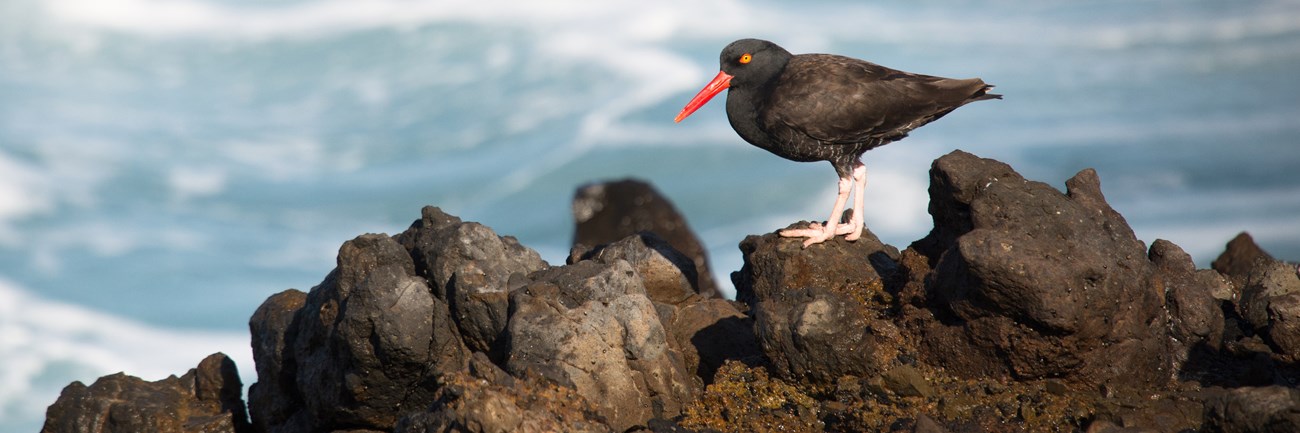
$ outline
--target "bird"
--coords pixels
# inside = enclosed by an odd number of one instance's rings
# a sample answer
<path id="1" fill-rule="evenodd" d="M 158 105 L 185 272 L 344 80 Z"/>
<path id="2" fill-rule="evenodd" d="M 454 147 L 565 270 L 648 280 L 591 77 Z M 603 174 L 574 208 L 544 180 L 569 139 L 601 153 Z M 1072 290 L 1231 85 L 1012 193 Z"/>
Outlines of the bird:
<path id="1" fill-rule="evenodd" d="M 741 39 L 727 45 L 720 54 L 720 72 L 687 103 L 674 120 L 678 124 L 723 90 L 727 90 L 726 111 L 730 124 L 740 137 L 751 144 L 786 159 L 803 162 L 829 161 L 838 175 L 837 194 L 830 216 L 825 223 L 812 222 L 805 228 L 792 228 L 779 231 L 781 237 L 804 238 L 803 249 L 843 234 L 847 241 L 855 241 L 861 236 L 864 225 L 862 192 L 866 184 L 866 167 L 860 160 L 866 151 L 904 138 L 911 131 L 935 120 L 970 102 L 1002 98 L 988 91 L 995 87 L 978 78 L 956 79 L 905 72 L 858 59 L 832 54 L 793 54 L 775 43 L 759 39 Z M 851 191 L 856 191 L 850 220 L 845 224 L 841 218 Z"/>

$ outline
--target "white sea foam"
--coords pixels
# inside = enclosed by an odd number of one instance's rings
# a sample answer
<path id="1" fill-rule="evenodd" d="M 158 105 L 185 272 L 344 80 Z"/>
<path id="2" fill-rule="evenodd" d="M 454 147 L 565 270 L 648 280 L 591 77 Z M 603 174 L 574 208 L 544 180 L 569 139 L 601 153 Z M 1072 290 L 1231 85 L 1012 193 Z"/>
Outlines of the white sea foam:
<path id="1" fill-rule="evenodd" d="M 81 307 L 40 298 L 8 281 L 0 279 L 0 360 L 4 360 L 0 373 L 0 425 L 38 425 L 45 408 L 54 401 L 63 387 L 75 379 L 88 384 L 100 376 L 122 371 L 147 380 L 158 380 L 172 374 L 181 375 L 209 354 L 222 351 L 235 361 L 246 385 L 256 380 L 247 334 L 162 329 Z"/>
<path id="2" fill-rule="evenodd" d="M 53 207 L 52 199 L 45 192 L 44 176 L 28 165 L 16 161 L 0 151 L 0 245 L 13 244 L 18 243 L 20 235 L 11 224 L 17 220 L 48 211 Z"/>
<path id="3" fill-rule="evenodd" d="M 715 11 L 719 8 L 740 10 L 734 2 L 717 2 L 711 5 L 688 2 L 627 3 L 623 4 L 562 1 L 539 3 L 495 1 L 420 1 L 376 0 L 361 2 L 329 0 L 260 7 L 240 6 L 200 0 L 56 0 L 47 2 L 47 11 L 60 21 L 82 26 L 152 36 L 180 36 L 265 38 L 270 37 L 307 37 L 384 27 L 406 27 L 434 22 L 471 22 L 538 25 L 555 30 L 563 28 L 565 23 L 583 23 L 584 29 L 600 23 L 637 39 L 655 39 L 669 37 L 691 10 Z M 683 8 L 689 3 L 701 8 Z"/>
<path id="4" fill-rule="evenodd" d="M 222 192 L 225 188 L 228 178 L 227 172 L 223 168 L 195 166 L 189 167 L 173 166 L 168 174 L 168 184 L 171 188 L 174 200 L 182 202 L 194 198 L 216 195 Z"/>
<path id="5" fill-rule="evenodd" d="M 323 172 L 349 172 L 357 169 L 365 163 L 360 148 L 344 149 L 328 149 L 320 141 L 307 137 L 288 136 L 252 140 L 242 139 L 227 141 L 216 146 L 230 162 L 252 169 L 259 175 L 274 181 L 280 181 L 301 179 L 319 175 Z"/>

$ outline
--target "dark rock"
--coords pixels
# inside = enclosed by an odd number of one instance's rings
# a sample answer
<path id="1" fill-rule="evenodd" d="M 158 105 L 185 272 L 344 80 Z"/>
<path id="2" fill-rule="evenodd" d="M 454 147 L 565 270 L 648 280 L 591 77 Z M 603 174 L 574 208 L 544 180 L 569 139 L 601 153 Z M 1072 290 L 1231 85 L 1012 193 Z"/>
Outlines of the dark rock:
<path id="1" fill-rule="evenodd" d="M 1106 420 L 1099 420 L 1090 424 L 1085 433 L 1158 433 L 1162 431 L 1155 430 L 1137 427 L 1123 427 Z"/>
<path id="2" fill-rule="evenodd" d="M 1209 288 L 1212 297 L 1220 301 L 1236 301 L 1239 294 L 1228 279 L 1222 274 L 1212 269 L 1198 269 L 1196 272 L 1197 277 L 1201 282 L 1201 284 Z"/>
<path id="3" fill-rule="evenodd" d="M 240 433 L 251 432 L 241 395 L 242 387 L 235 365 L 226 355 L 218 353 L 209 356 L 181 377 L 172 376 L 155 382 L 150 382 L 120 373 L 102 377 L 88 387 L 80 382 L 74 382 L 65 388 L 56 402 L 49 407 L 42 433 L 71 433 L 150 432 L 167 433 L 182 432 L 207 433 L 230 432 Z"/>
<path id="4" fill-rule="evenodd" d="M 488 353 L 499 359 L 503 350 L 497 346 L 497 341 L 504 331 L 507 320 L 509 282 L 513 276 L 517 278 L 549 266 L 536 251 L 519 244 L 515 238 L 510 236 L 501 237 L 487 227 L 475 222 L 462 222 L 459 218 L 446 214 L 436 207 L 426 206 L 422 211 L 422 218 L 414 222 L 409 229 L 394 238 L 410 252 L 417 274 L 427 279 L 435 295 L 447 303 L 464 342 L 470 350 Z"/>
<path id="5" fill-rule="evenodd" d="M 913 428 L 913 433 L 948 433 L 948 430 L 943 427 L 935 420 L 927 415 L 921 414 L 916 418 L 914 427 Z"/>
<path id="6" fill-rule="evenodd" d="M 147 382 L 121 374 L 104 377 L 90 387 L 74 382 L 51 408 L 44 431 L 173 431 L 288 433 L 615 431 L 621 432 L 764 431 L 1074 431 L 1105 432 L 1186 431 L 1300 431 L 1300 390 L 1293 388 L 1217 388 L 1300 383 L 1300 279 L 1291 265 L 1275 260 L 1243 234 L 1233 241 L 1211 270 L 1199 270 L 1177 244 L 1157 239 L 1148 251 L 1102 196 L 1096 173 L 1086 169 L 1067 182 L 1067 193 L 1024 179 L 1005 164 L 956 151 L 936 161 L 931 176 L 933 231 L 901 254 L 869 233 L 855 243 L 837 239 L 810 247 L 774 234 L 747 237 L 741 244 L 745 267 L 732 275 L 742 304 L 706 295 L 701 258 L 657 237 L 674 228 L 689 231 L 664 199 L 642 184 L 609 184 L 582 190 L 574 204 L 580 231 L 620 233 L 607 240 L 576 234 L 570 265 L 552 268 L 515 239 L 428 207 L 410 229 L 395 237 L 365 234 L 341 246 L 337 266 L 310 294 L 289 290 L 269 297 L 248 321 L 259 381 L 251 387 L 247 422 L 232 362 L 216 354 L 182 377 Z M 668 228 L 640 233 L 666 210 L 674 212 Z"/>
<path id="7" fill-rule="evenodd" d="M 703 245 L 673 204 L 647 183 L 630 179 L 591 184 L 577 189 L 573 201 L 573 210 L 575 221 L 573 245 L 594 246 L 611 243 L 641 232 L 652 232 L 664 239 L 676 250 L 691 258 L 697 271 L 694 286 L 701 295 L 720 297 L 709 266 L 707 254 Z"/>
<path id="8" fill-rule="evenodd" d="M 798 239 L 782 238 L 775 233 L 747 237 L 740 245 L 744 260 L 743 269 L 733 274 L 738 299 L 749 304 L 755 321 L 755 331 L 763 350 L 778 376 L 785 379 L 820 385 L 830 385 L 842 375 L 870 376 L 880 372 L 884 364 L 891 362 L 895 354 L 877 350 L 891 327 L 888 322 L 875 320 L 877 315 L 868 302 L 874 292 L 883 291 L 883 281 L 870 260 L 872 256 L 882 257 L 879 261 L 889 261 L 898 254 L 868 231 L 858 240 L 852 243 L 839 238 L 804 249 Z M 806 226 L 805 222 L 790 226 Z"/>
<path id="9" fill-rule="evenodd" d="M 1165 314 L 1158 294 L 1148 284 L 1154 268 L 1146 258 L 1146 250 L 1121 216 L 1105 203 L 1095 171 L 1083 170 L 1067 182 L 1067 195 L 1043 183 L 1028 181 L 1002 163 L 956 151 L 938 159 L 932 167 L 931 208 L 936 228 L 915 246 L 936 254 L 932 290 L 936 306 L 959 318 L 960 332 L 975 350 L 967 352 L 972 357 L 996 356 L 998 360 L 952 362 L 951 347 L 934 347 L 943 340 L 926 341 L 935 362 L 952 366 L 993 366 L 999 359 L 1006 374 L 1025 379 L 1056 377 L 1096 384 L 1116 378 L 1133 385 L 1163 383 L 1171 377 L 1165 349 Z M 957 372 L 963 374 L 986 375 L 986 371 Z"/>
<path id="10" fill-rule="evenodd" d="M 882 375 L 883 385 L 889 390 L 896 395 L 906 397 L 930 397 L 934 393 L 933 389 L 919 370 L 914 367 L 907 365 L 901 365 L 893 368 L 886 372 Z"/>
<path id="11" fill-rule="evenodd" d="M 290 289 L 269 297 L 253 314 L 249 322 L 253 355 L 259 381 L 249 387 L 249 411 L 254 430 L 261 432 L 291 432 L 306 431 L 308 423 L 305 412 L 299 410 L 303 403 L 303 399 L 296 386 L 297 365 L 292 348 L 292 342 L 296 337 L 296 333 L 290 329 L 295 314 L 304 305 L 307 295 L 301 291 Z"/>
<path id="12" fill-rule="evenodd" d="M 1165 298 L 1170 336 L 1173 340 L 1176 365 L 1187 359 L 1189 351 L 1196 347 L 1202 347 L 1212 350 L 1220 348 L 1224 331 L 1224 319 L 1221 304 L 1213 295 L 1214 286 L 1197 272 L 1190 256 L 1179 247 L 1171 242 L 1162 239 L 1153 242 L 1148 255 L 1155 268 L 1153 276 L 1153 288 Z"/>
<path id="13" fill-rule="evenodd" d="M 762 364 L 762 355 L 753 332 L 753 320 L 739 311 L 731 302 L 723 299 L 697 297 L 673 308 L 670 316 L 663 319 L 663 324 L 681 352 L 688 371 L 700 377 L 705 384 L 712 383 L 714 374 L 726 361 L 735 360 L 752 364 Z"/>
<path id="14" fill-rule="evenodd" d="M 1130 395 L 1125 397 L 1118 398 L 1118 402 L 1108 398 L 1102 405 L 1106 413 L 1097 415 L 1109 421 L 1119 423 L 1108 430 L 1100 430 L 1115 432 L 1186 432 L 1199 431 L 1203 420 L 1203 405 L 1199 402 L 1184 398 L 1171 398 L 1163 396 L 1139 395 Z M 1089 432 L 1106 425 L 1103 423 L 1094 422 L 1089 427 Z M 1109 403 L 1119 403 L 1111 408 Z M 1144 390 L 1145 393 L 1150 394 L 1150 390 Z"/>
<path id="15" fill-rule="evenodd" d="M 1235 312 L 1243 323 L 1242 332 L 1247 335 L 1256 334 L 1265 336 L 1274 352 L 1293 357 L 1300 356 L 1300 276 L 1293 265 L 1275 259 L 1256 245 L 1247 233 L 1242 233 L 1232 240 L 1225 251 L 1214 263 L 1215 269 L 1224 274 L 1239 291 L 1234 300 Z"/>
<path id="16" fill-rule="evenodd" d="M 595 249 L 584 256 L 600 263 L 610 264 L 618 260 L 625 260 L 634 267 L 642 280 L 648 297 L 653 301 L 670 304 L 677 304 L 696 294 L 697 274 L 694 262 L 690 258 L 679 252 L 657 235 L 651 232 L 641 232 Z"/>
<path id="17" fill-rule="evenodd" d="M 1213 269 L 1229 277 L 1232 283 L 1238 287 L 1244 287 L 1246 279 L 1254 270 L 1260 264 L 1276 260 L 1256 244 L 1248 233 L 1242 231 L 1228 243 L 1224 252 L 1211 263 Z"/>
<path id="18" fill-rule="evenodd" d="M 985 188 L 1000 180 L 1018 179 L 1023 181 L 1022 177 L 1007 164 L 992 160 L 981 159 L 961 151 L 955 151 L 934 161 L 930 172 L 929 201 L 928 210 L 934 221 L 933 229 L 926 237 L 915 242 L 911 247 L 929 258 L 932 264 L 956 242 L 957 238 L 969 232 L 974 228 L 971 212 L 971 205 L 977 195 Z"/>
<path id="19" fill-rule="evenodd" d="M 433 294 L 423 277 L 417 275 L 411 255 L 389 236 L 371 234 L 360 236 L 343 244 L 339 251 L 338 265 L 320 285 L 312 289 L 293 321 L 297 334 L 293 343 L 294 357 L 297 363 L 296 384 L 313 431 L 346 428 L 390 430 L 404 413 L 426 407 L 435 399 L 435 380 L 440 374 L 462 370 L 470 353 L 461 341 L 444 302 Z"/>
<path id="20" fill-rule="evenodd" d="M 1268 316 L 1269 320 L 1268 337 L 1273 346 L 1278 353 L 1296 358 L 1300 356 L 1300 293 L 1289 293 L 1284 295 L 1271 298 L 1268 304 Z"/>
<path id="21" fill-rule="evenodd" d="M 589 261 L 540 271 L 530 276 L 534 282 L 512 293 L 508 331 L 510 347 L 505 369 L 514 375 L 537 374 L 558 385 L 571 387 L 596 406 L 598 411 L 617 432 L 644 425 L 651 418 L 670 418 L 678 415 L 699 392 L 688 374 L 680 354 L 670 347 L 667 335 L 635 269 L 627 262 L 619 260 L 607 265 Z"/>
<path id="22" fill-rule="evenodd" d="M 1205 404 L 1203 431 L 1227 433 L 1279 433 L 1300 431 L 1300 390 L 1278 386 L 1268 387 L 1244 387 L 1223 391 L 1208 398 Z"/>
<path id="23" fill-rule="evenodd" d="M 518 380 L 494 365 L 482 352 L 475 352 L 468 370 L 451 373 L 439 379 L 440 385 L 437 401 L 427 411 L 413 414 L 399 422 L 394 433 L 428 433 L 453 432 L 478 433 L 585 432 L 612 432 L 610 428 L 595 412 L 595 408 L 573 389 L 544 382 L 531 375 Z"/>
<path id="24" fill-rule="evenodd" d="M 1273 260 L 1269 261 L 1260 261 L 1245 277 L 1237 307 L 1238 312 L 1256 331 L 1262 331 L 1269 326 L 1269 304 L 1273 299 L 1295 293 L 1300 293 L 1300 277 L 1296 276 L 1293 267 L 1281 261 Z"/>

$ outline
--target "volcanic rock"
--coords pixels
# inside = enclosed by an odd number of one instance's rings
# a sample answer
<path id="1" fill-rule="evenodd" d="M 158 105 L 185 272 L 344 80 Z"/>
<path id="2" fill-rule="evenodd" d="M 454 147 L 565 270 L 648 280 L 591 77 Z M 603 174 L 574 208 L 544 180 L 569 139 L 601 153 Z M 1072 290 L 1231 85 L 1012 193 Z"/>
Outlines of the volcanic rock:
<path id="1" fill-rule="evenodd" d="M 610 264 L 621 259 L 632 265 L 643 282 L 647 295 L 652 301 L 669 304 L 678 304 L 696 294 L 697 274 L 695 263 L 688 257 L 675 249 L 666 241 L 653 232 L 641 232 L 629 236 L 615 242 L 599 246 L 582 256 L 583 259 L 590 259 L 599 263 Z"/>
<path id="2" fill-rule="evenodd" d="M 670 418 L 678 415 L 699 391 L 684 365 L 681 355 L 670 347 L 667 334 L 636 270 L 625 261 L 617 260 L 610 264 L 587 261 L 537 272 L 530 276 L 533 282 L 511 294 L 509 323 L 507 329 L 510 346 L 505 368 L 514 376 L 537 374 L 555 384 L 571 387 L 596 406 L 598 411 L 617 432 L 644 425 L 651 418 Z"/>
<path id="3" fill-rule="evenodd" d="M 577 188 L 572 204 L 575 221 L 573 245 L 579 254 L 587 252 L 590 248 L 617 241 L 641 232 L 651 232 L 666 240 L 674 249 L 683 253 L 693 261 L 696 272 L 693 286 L 699 294 L 715 297 L 721 296 L 713 279 L 705 249 L 684 218 L 671 202 L 648 183 L 631 179 L 596 183 Z"/>
<path id="4" fill-rule="evenodd" d="M 410 253 L 388 235 L 368 234 L 344 243 L 339 252 L 337 266 L 321 284 L 311 290 L 291 325 L 296 331 L 293 348 L 296 365 L 296 385 L 313 431 L 335 429 L 340 427 L 391 430 L 400 416 L 410 410 L 427 407 L 435 398 L 435 381 L 439 374 L 461 370 L 470 354 L 461 341 L 445 303 L 433 294 L 425 279 L 418 275 Z"/>
<path id="5" fill-rule="evenodd" d="M 516 379 L 495 365 L 482 352 L 476 352 L 469 362 L 469 369 L 449 374 L 439 379 L 438 399 L 426 411 L 413 414 L 400 421 L 394 433 L 454 432 L 479 433 L 610 432 L 610 428 L 595 411 L 594 407 L 571 388 L 561 387 L 532 376 Z"/>
<path id="6" fill-rule="evenodd" d="M 716 371 L 727 361 L 738 361 L 751 365 L 759 365 L 765 362 L 753 331 L 753 319 L 740 312 L 733 302 L 718 298 L 706 298 L 697 296 L 677 306 L 666 306 L 657 305 L 663 325 L 681 354 L 689 372 L 699 377 L 704 384 L 712 383 Z"/>
<path id="7" fill-rule="evenodd" d="M 1257 266 L 1276 260 L 1256 244 L 1250 234 L 1243 231 L 1229 241 L 1224 252 L 1213 261 L 1211 265 L 1212 269 L 1230 277 L 1232 284 L 1237 287 L 1244 287 L 1248 276 L 1254 271 Z"/>
<path id="8" fill-rule="evenodd" d="M 762 355 L 757 349 L 753 333 L 753 321 L 730 301 L 715 297 L 698 295 L 693 286 L 696 280 L 694 263 L 653 232 L 640 232 L 615 242 L 599 246 L 585 253 L 571 258 L 571 264 L 585 259 L 608 265 L 622 260 L 633 266 L 646 289 L 646 294 L 653 303 L 663 326 L 668 333 L 670 346 L 681 354 L 689 373 L 696 375 L 705 383 L 710 383 L 715 370 L 728 360 L 740 360 L 751 363 L 760 363 Z"/>
<path id="9" fill-rule="evenodd" d="M 743 269 L 732 274 L 740 303 L 703 294 L 701 262 L 684 259 L 678 243 L 659 240 L 664 231 L 630 232 L 574 248 L 568 266 L 551 267 L 514 239 L 428 206 L 411 228 L 398 236 L 362 235 L 340 247 L 337 267 L 309 293 L 287 290 L 269 297 L 248 321 L 259 381 L 251 387 L 247 423 L 232 362 L 216 354 L 183 376 L 150 383 L 117 373 L 88 386 L 73 382 L 51 408 L 44 431 L 364 432 L 645 431 L 667 432 L 832 431 L 1297 431 L 1300 399 L 1300 281 L 1292 265 L 1273 259 L 1243 233 L 1209 269 L 1197 269 L 1189 256 L 1170 241 L 1156 240 L 1148 251 L 1102 196 L 1095 172 L 1085 169 L 1066 183 L 1066 193 L 1023 178 L 1005 164 L 956 151 L 934 162 L 930 192 L 934 231 L 901 253 L 868 233 L 854 243 L 839 238 L 808 247 L 771 233 L 742 241 Z M 635 207 L 658 201 L 609 186 L 574 207 L 587 222 L 604 221 L 601 212 L 616 211 L 603 228 L 653 223 Z"/>
<path id="10" fill-rule="evenodd" d="M 414 222 L 408 230 L 396 236 L 395 240 L 410 252 L 417 274 L 426 278 L 435 296 L 447 304 L 463 341 L 470 350 L 489 353 L 499 360 L 504 350 L 497 345 L 498 338 L 503 334 L 507 321 L 509 281 L 549 266 L 534 250 L 520 245 L 514 237 L 496 235 L 490 228 L 474 222 L 463 222 L 435 207 L 427 206 L 422 209 L 421 219 Z"/>
<path id="11" fill-rule="evenodd" d="M 1004 164 L 956 150 L 934 162 L 931 172 L 931 210 L 936 228 L 915 246 L 936 262 L 931 284 L 934 304 L 959 320 L 953 332 L 965 335 L 972 356 L 986 360 L 948 362 L 953 348 L 930 346 L 935 363 L 978 367 L 968 373 L 981 374 L 990 368 L 1023 379 L 1058 377 L 1093 383 L 1122 378 L 1125 383 L 1155 384 L 1169 379 L 1170 373 L 1165 350 L 1165 316 L 1159 295 L 1148 283 L 1154 271 L 1143 246 L 1121 216 L 1105 203 L 1095 171 L 1085 169 L 1066 182 L 1066 195 L 1041 182 L 1028 181 Z M 932 343 L 952 343 L 938 338 Z"/>
<path id="12" fill-rule="evenodd" d="M 883 283 L 877 268 L 892 270 L 897 252 L 867 231 L 860 239 L 852 243 L 839 238 L 803 249 L 800 239 L 781 238 L 777 233 L 747 237 L 740 246 L 744 260 L 743 268 L 732 275 L 737 291 L 737 299 L 749 303 L 755 322 L 755 333 L 776 374 L 781 378 L 816 385 L 829 385 L 842 375 L 870 376 L 879 372 L 894 356 L 879 343 L 882 338 L 888 338 L 897 330 L 888 321 L 879 320 L 876 313 L 865 300 L 872 291 L 881 292 Z M 790 226 L 806 226 L 805 222 Z"/>
<path id="13" fill-rule="evenodd" d="M 1207 400 L 1205 407 L 1205 425 L 1203 431 L 1227 433 L 1279 433 L 1300 431 L 1300 390 L 1288 387 L 1272 386 L 1268 387 L 1244 387 L 1224 391 Z"/>
<path id="14" fill-rule="evenodd" d="M 121 373 L 101 377 L 89 387 L 79 382 L 74 382 L 63 389 L 57 401 L 48 408 L 42 433 L 125 433 L 146 432 L 169 433 L 219 433 L 223 432 L 240 433 L 252 432 L 241 396 L 242 387 L 235 365 L 225 354 L 217 353 L 207 357 L 181 377 L 172 376 L 152 383 Z"/>
<path id="15" fill-rule="evenodd" d="M 1175 244 L 1162 239 L 1154 241 L 1147 255 L 1155 267 L 1153 278 L 1153 288 L 1165 298 L 1169 330 L 1177 363 L 1186 360 L 1189 351 L 1197 346 L 1216 351 L 1221 346 L 1224 330 L 1224 318 L 1220 301 L 1214 297 L 1215 280 L 1206 278 L 1207 274 L 1197 272 L 1191 257 Z"/>
<path id="16" fill-rule="evenodd" d="M 259 380 L 250 386 L 248 403 L 251 420 L 255 430 L 261 432 L 289 432 L 306 431 L 309 423 L 306 412 L 299 410 L 303 403 L 303 397 L 296 384 L 297 364 L 292 346 L 297 331 L 291 329 L 296 312 L 305 304 L 307 295 L 301 291 L 290 289 L 271 296 L 254 312 L 249 322 L 253 356 Z"/>
<path id="17" fill-rule="evenodd" d="M 1239 298 L 1235 300 L 1235 311 L 1244 321 L 1249 331 L 1265 336 L 1277 353 L 1300 358 L 1300 278 L 1294 265 L 1275 259 L 1256 245 L 1248 234 L 1242 233 L 1228 243 L 1226 250 L 1214 262 L 1215 269 L 1225 274 L 1235 287 L 1239 287 Z"/>

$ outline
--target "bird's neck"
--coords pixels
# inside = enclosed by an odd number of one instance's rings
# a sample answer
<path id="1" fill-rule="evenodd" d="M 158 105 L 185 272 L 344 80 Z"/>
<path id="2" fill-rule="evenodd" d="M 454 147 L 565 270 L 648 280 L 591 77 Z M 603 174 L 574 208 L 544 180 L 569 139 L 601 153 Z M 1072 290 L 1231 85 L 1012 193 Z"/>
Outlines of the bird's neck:
<path id="1" fill-rule="evenodd" d="M 726 105 L 729 122 L 738 135 L 750 143 L 758 147 L 769 150 L 775 149 L 778 145 L 763 127 L 760 116 L 765 109 L 766 94 L 771 92 L 766 86 L 756 87 L 732 88 L 728 90 Z"/>

